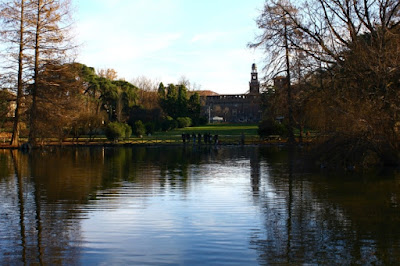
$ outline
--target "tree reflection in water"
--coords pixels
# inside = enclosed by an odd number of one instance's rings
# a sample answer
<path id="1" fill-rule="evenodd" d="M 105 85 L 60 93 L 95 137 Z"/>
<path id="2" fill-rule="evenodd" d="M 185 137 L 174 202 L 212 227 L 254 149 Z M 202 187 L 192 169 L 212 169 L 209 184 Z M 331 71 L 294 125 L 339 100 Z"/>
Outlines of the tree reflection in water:
<path id="1" fill-rule="evenodd" d="M 2 239 L 5 243 L 1 249 L 6 248 L 1 254 L 1 262 L 8 264 L 14 264 L 18 262 L 26 264 L 69 264 L 76 264 L 76 260 L 79 249 L 70 243 L 79 242 L 79 220 L 73 218 L 80 216 L 76 209 L 77 205 L 84 202 L 75 198 L 71 203 L 70 198 L 72 193 L 78 186 L 69 189 L 65 188 L 75 184 L 77 180 L 64 181 L 70 178 L 72 169 L 68 170 L 69 159 L 64 158 L 60 152 L 55 152 L 50 151 L 37 151 L 31 155 L 15 151 L 5 151 L 1 153 L 3 162 L 8 161 L 2 167 L 1 172 L 6 173 L 14 170 L 14 174 L 0 175 L 0 181 L 3 186 L 1 192 L 7 191 L 11 194 L 2 199 L 2 219 L 7 223 L 1 223 L 0 230 L 2 237 L 5 232 L 14 235 Z M 14 226 L 10 227 L 5 225 L 10 224 L 18 224 L 19 230 Z M 4 209 L 7 200 L 10 208 Z M 8 169 L 3 168 L 6 164 Z M 19 236 L 15 233 L 19 231 Z"/>
<path id="2" fill-rule="evenodd" d="M 400 215 L 398 203 L 400 188 L 400 179 L 394 172 L 387 175 L 357 175 L 353 173 L 306 173 L 295 164 L 297 155 L 290 152 L 281 152 L 277 154 L 268 149 L 261 149 L 262 161 L 269 162 L 269 167 L 263 169 L 268 171 L 263 181 L 268 182 L 267 188 L 261 196 L 260 201 L 264 202 L 263 209 L 265 220 L 265 234 L 253 238 L 251 242 L 259 252 L 261 264 L 286 263 L 349 264 L 396 264 L 400 259 L 400 229 L 397 225 L 400 221 Z M 287 160 L 275 160 L 283 155 L 287 156 Z"/>
<path id="3" fill-rule="evenodd" d="M 259 258 L 253 258 L 260 264 L 282 263 L 287 264 L 310 263 L 333 264 L 394 264 L 400 260 L 400 215 L 399 208 L 400 178 L 393 173 L 389 175 L 357 176 L 353 174 L 309 172 L 299 169 L 298 151 L 275 147 L 222 147 L 217 149 L 207 146 L 183 146 L 176 147 L 84 148 L 49 148 L 26 154 L 16 151 L 0 151 L 0 190 L 2 197 L 0 204 L 0 260 L 6 264 L 80 264 L 86 255 L 83 247 L 87 244 L 83 236 L 82 220 L 90 219 L 91 212 L 97 208 L 112 208 L 121 207 L 121 197 L 137 198 L 137 203 L 146 208 L 146 202 L 156 195 L 181 195 L 183 199 L 188 198 L 195 188 L 218 182 L 223 179 L 204 179 L 210 166 L 222 166 L 248 173 L 247 191 L 250 196 L 249 209 L 255 206 L 262 223 L 248 226 L 251 230 L 245 232 L 250 240 L 247 248 L 256 250 Z M 239 197 L 246 197 L 244 192 Z"/>

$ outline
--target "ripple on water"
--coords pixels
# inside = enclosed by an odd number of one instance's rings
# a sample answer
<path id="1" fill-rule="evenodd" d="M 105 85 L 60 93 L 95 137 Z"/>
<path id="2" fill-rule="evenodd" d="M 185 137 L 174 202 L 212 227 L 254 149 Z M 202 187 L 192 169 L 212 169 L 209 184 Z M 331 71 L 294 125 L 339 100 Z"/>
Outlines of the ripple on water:
<path id="1" fill-rule="evenodd" d="M 222 147 L 218 149 L 173 147 L 154 148 L 130 148 L 84 149 L 57 149 L 22 155 L 18 163 L 18 175 L 14 174 L 15 168 L 9 153 L 0 154 L 0 261 L 4 264 L 126 265 L 206 265 L 302 264 L 396 264 L 400 256 L 399 203 L 400 193 L 399 179 L 395 177 L 360 180 L 337 177 L 325 178 L 318 173 L 297 175 L 287 164 L 289 159 L 286 153 L 273 148 L 243 147 Z"/>

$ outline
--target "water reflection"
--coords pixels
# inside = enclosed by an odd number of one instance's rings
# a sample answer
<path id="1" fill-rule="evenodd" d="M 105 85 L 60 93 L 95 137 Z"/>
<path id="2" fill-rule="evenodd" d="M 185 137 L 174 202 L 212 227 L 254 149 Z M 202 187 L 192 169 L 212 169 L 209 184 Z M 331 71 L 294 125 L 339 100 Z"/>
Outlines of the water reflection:
<path id="1" fill-rule="evenodd" d="M 393 174 L 382 176 L 362 177 L 351 175 L 308 173 L 299 170 L 298 151 L 272 147 L 222 147 L 190 146 L 184 147 L 74 148 L 34 150 L 30 155 L 15 151 L 0 151 L 0 260 L 6 264 L 97 264 L 101 263 L 176 264 L 270 264 L 274 263 L 373 264 L 393 264 L 400 260 L 400 215 L 399 208 L 400 178 Z"/>
<path id="2" fill-rule="evenodd" d="M 394 173 L 384 176 L 370 175 L 359 175 L 346 173 L 300 174 L 294 165 L 296 156 L 289 151 L 286 155 L 288 160 L 282 160 L 270 168 L 270 178 L 272 189 L 276 194 L 272 197 L 265 194 L 263 209 L 265 216 L 266 234 L 252 239 L 260 253 L 260 261 L 267 264 L 276 263 L 359 264 L 396 264 L 400 258 L 400 231 L 398 227 L 400 215 L 398 207 L 398 197 L 400 190 L 399 177 Z M 268 161 L 274 160 L 268 150 L 264 157 Z"/>

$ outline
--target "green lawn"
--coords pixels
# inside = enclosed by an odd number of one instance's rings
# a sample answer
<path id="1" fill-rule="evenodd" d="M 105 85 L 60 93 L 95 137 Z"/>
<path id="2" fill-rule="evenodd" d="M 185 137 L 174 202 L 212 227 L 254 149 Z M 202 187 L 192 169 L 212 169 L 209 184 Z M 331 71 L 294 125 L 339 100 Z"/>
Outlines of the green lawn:
<path id="1" fill-rule="evenodd" d="M 196 134 L 196 137 L 199 133 L 203 136 L 205 132 L 214 135 L 218 135 L 220 143 L 231 144 L 238 144 L 241 140 L 241 135 L 244 134 L 246 143 L 254 143 L 259 141 L 259 137 L 257 133 L 258 126 L 255 124 L 251 125 L 245 124 L 211 124 L 203 126 L 183 128 L 181 129 L 177 129 L 166 132 L 157 132 L 151 136 L 144 136 L 142 139 L 134 138 L 130 140 L 131 142 L 154 143 L 179 143 L 183 141 L 181 137 L 183 133 Z"/>
<path id="2" fill-rule="evenodd" d="M 176 129 L 171 131 L 165 132 L 158 132 L 153 135 L 156 136 L 163 136 L 180 135 L 183 133 L 188 133 L 192 134 L 193 133 L 199 134 L 209 133 L 214 135 L 217 134 L 221 136 L 228 135 L 230 136 L 235 135 L 240 136 L 243 132 L 247 136 L 258 136 L 257 131 L 259 125 L 235 124 L 211 124 L 203 126 L 183 128 L 181 129 Z"/>

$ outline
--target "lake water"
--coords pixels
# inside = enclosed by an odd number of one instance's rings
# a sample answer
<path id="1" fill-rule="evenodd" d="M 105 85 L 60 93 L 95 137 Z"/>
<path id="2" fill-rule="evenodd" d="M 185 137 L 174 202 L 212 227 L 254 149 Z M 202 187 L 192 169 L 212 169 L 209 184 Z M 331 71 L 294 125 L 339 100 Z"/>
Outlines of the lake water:
<path id="1" fill-rule="evenodd" d="M 394 264 L 400 262 L 400 177 L 395 171 L 360 176 L 356 174 L 306 171 L 298 159 L 300 155 L 275 147 L 204 147 L 176 147 L 72 148 L 36 150 L 29 154 L 6 150 L 0 152 L 0 264 L 21 265 L 25 264 L 104 265 L 265 265 L 277 263 L 290 264 Z"/>

